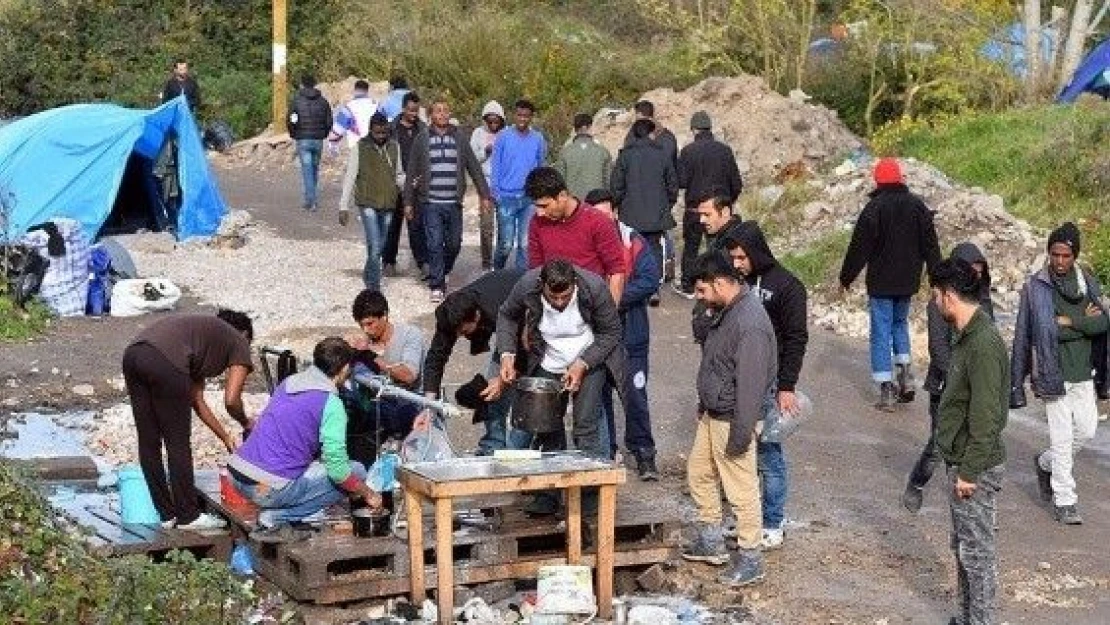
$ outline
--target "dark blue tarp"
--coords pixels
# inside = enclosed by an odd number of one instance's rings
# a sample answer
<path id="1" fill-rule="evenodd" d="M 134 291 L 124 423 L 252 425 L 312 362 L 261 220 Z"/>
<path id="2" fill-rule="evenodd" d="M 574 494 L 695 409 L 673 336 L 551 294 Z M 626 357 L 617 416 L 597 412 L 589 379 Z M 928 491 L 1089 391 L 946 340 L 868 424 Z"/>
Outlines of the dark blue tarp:
<path id="1" fill-rule="evenodd" d="M 1070 82 L 1057 97 L 1057 102 L 1066 103 L 1074 102 L 1084 91 L 1094 91 L 1099 90 L 1105 97 L 1107 88 L 1107 81 L 1103 74 L 1110 69 L 1110 39 L 1107 39 L 1094 48 L 1091 52 L 1078 67 Z"/>
<path id="2" fill-rule="evenodd" d="M 94 240 L 113 208 L 129 160 L 133 153 L 154 161 L 171 130 L 175 131 L 178 144 L 178 171 L 181 199 L 176 226 L 178 238 L 213 235 L 226 211 L 215 180 L 210 171 L 195 121 L 182 96 L 151 110 L 129 109 L 109 104 L 78 104 L 45 111 L 0 127 L 0 191 L 14 201 L 14 211 L 6 232 L 0 233 L 0 238 L 18 238 L 30 227 L 56 217 L 67 217 L 79 221 L 88 240 Z"/>

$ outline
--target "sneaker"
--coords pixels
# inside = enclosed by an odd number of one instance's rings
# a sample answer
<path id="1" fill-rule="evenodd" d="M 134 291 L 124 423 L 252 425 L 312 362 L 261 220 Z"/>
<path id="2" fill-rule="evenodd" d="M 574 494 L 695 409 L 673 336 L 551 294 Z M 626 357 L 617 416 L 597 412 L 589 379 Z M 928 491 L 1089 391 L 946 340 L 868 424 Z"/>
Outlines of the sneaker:
<path id="1" fill-rule="evenodd" d="M 693 290 L 683 286 L 678 282 L 673 282 L 671 286 L 673 291 L 678 295 L 688 300 L 693 300 L 695 297 Z"/>
<path id="2" fill-rule="evenodd" d="M 1081 525 L 1083 522 L 1075 504 L 1064 506 L 1055 506 L 1055 516 L 1057 521 L 1062 524 L 1069 525 Z"/>
<path id="3" fill-rule="evenodd" d="M 649 301 L 649 306 L 654 307 L 658 307 L 661 301 L 659 293 L 655 292 L 650 296 Z"/>
<path id="4" fill-rule="evenodd" d="M 731 566 L 718 578 L 720 583 L 735 587 L 744 587 L 761 581 L 764 577 L 764 571 L 762 554 L 757 550 L 740 549 L 731 556 Z"/>
<path id="5" fill-rule="evenodd" d="M 763 550 L 773 550 L 779 548 L 783 545 L 785 534 L 784 529 L 780 528 L 763 528 L 760 545 Z"/>
<path id="6" fill-rule="evenodd" d="M 1034 467 L 1037 478 L 1039 491 L 1043 501 L 1051 501 L 1053 494 L 1051 483 L 1051 472 L 1043 469 L 1039 461 L 1041 454 L 1039 453 L 1034 455 Z"/>
<path id="7" fill-rule="evenodd" d="M 696 533 L 693 539 L 684 546 L 681 552 L 681 558 L 691 561 L 705 562 L 715 566 L 721 566 L 729 562 L 729 556 L 721 529 L 719 525 L 699 524 L 696 529 Z"/>
<path id="8" fill-rule="evenodd" d="M 176 528 L 180 530 L 197 531 L 213 531 L 226 529 L 227 525 L 226 521 L 208 513 L 201 513 L 198 517 L 188 524 L 177 524 Z"/>
<path id="9" fill-rule="evenodd" d="M 905 508 L 912 513 L 918 513 L 923 503 L 923 488 L 915 486 L 908 483 L 902 496 L 902 503 Z"/>
<path id="10" fill-rule="evenodd" d="M 392 263 L 388 263 L 383 265 L 383 276 L 391 278 L 397 277 L 397 270 L 396 265 Z"/>
<path id="11" fill-rule="evenodd" d="M 444 300 L 444 294 L 443 290 L 433 289 L 431 292 L 430 299 L 431 303 L 436 304 L 442 303 Z"/>
<path id="12" fill-rule="evenodd" d="M 894 412 L 895 398 L 895 385 L 891 382 L 881 382 L 880 389 L 880 398 L 875 407 L 880 410 L 886 412 Z"/>
<path id="13" fill-rule="evenodd" d="M 637 473 L 641 481 L 659 481 L 659 473 L 655 463 L 655 451 L 643 450 L 635 454 L 637 461 Z"/>
<path id="14" fill-rule="evenodd" d="M 171 519 L 164 521 L 160 523 L 161 528 L 166 529 L 173 529 L 176 525 L 176 518 L 171 518 Z"/>
<path id="15" fill-rule="evenodd" d="M 897 403 L 909 403 L 913 401 L 915 397 L 915 390 L 916 382 L 909 364 L 900 364 L 895 366 L 897 371 L 896 377 L 897 383 Z"/>

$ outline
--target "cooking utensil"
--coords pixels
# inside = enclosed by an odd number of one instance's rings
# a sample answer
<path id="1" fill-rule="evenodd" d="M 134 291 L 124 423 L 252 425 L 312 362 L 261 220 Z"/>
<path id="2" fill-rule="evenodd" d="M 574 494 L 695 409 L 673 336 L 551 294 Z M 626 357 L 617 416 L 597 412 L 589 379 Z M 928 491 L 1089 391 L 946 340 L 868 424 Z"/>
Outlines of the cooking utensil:
<path id="1" fill-rule="evenodd" d="M 376 510 L 368 508 L 356 508 L 351 511 L 353 534 L 358 537 L 364 538 L 386 536 L 390 531 L 390 513 L 385 510 Z"/>
<path id="2" fill-rule="evenodd" d="M 564 418 L 567 402 L 567 392 L 560 380 L 535 377 L 521 377 L 515 383 L 516 392 L 512 411 L 514 427 L 536 434 L 561 431 L 564 427 Z"/>

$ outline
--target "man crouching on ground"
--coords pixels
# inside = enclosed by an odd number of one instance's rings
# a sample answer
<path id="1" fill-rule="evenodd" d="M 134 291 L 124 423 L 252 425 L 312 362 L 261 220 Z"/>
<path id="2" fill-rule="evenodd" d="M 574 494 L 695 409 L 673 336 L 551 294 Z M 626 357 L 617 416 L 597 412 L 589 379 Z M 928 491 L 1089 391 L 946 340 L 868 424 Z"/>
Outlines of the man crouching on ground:
<path id="1" fill-rule="evenodd" d="M 761 580 L 764 576 L 762 555 L 759 550 L 762 530 L 760 496 L 755 443 L 757 423 L 762 419 L 765 399 L 777 376 L 777 349 L 773 326 L 759 298 L 736 274 L 729 259 L 720 252 L 710 252 L 696 259 L 693 277 L 696 298 L 717 312 L 702 344 L 702 356 L 697 377 L 698 419 L 693 447 L 689 455 L 687 470 L 690 492 L 697 509 L 697 533 L 692 542 L 683 549 L 682 556 L 686 559 L 722 565 L 729 561 L 722 531 L 721 487 L 735 514 L 738 546 L 730 567 L 721 577 L 721 583 L 742 587 Z"/>
<path id="2" fill-rule="evenodd" d="M 948 467 L 952 533 L 951 544 L 957 560 L 959 612 L 950 622 L 959 625 L 991 625 L 997 622 L 996 615 L 998 594 L 995 499 L 1001 487 L 1006 452 L 1001 437 L 1008 415 L 1010 368 L 1006 348 L 990 317 L 979 307 L 980 281 L 971 265 L 964 260 L 950 259 L 940 263 L 931 274 L 933 299 L 942 316 L 956 329 L 945 385 L 938 410 L 937 445 Z"/>

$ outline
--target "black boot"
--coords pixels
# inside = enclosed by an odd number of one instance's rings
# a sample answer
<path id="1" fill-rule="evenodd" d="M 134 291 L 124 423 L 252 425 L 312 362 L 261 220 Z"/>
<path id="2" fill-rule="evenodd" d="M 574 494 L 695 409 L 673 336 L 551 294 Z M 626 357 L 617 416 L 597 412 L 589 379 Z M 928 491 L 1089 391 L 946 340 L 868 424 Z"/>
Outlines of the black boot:
<path id="1" fill-rule="evenodd" d="M 886 412 L 893 412 L 896 400 L 895 396 L 896 392 L 895 385 L 891 382 L 881 382 L 880 391 L 880 398 L 876 406 L 879 410 Z"/>
<path id="2" fill-rule="evenodd" d="M 643 481 L 659 481 L 659 474 L 655 462 L 655 449 L 640 449 L 635 452 L 637 463 L 637 470 L 639 478 Z"/>
<path id="3" fill-rule="evenodd" d="M 896 377 L 897 383 L 897 398 L 898 403 L 910 403 L 915 399 L 916 383 L 910 364 L 900 364 L 895 366 L 897 371 Z"/>

